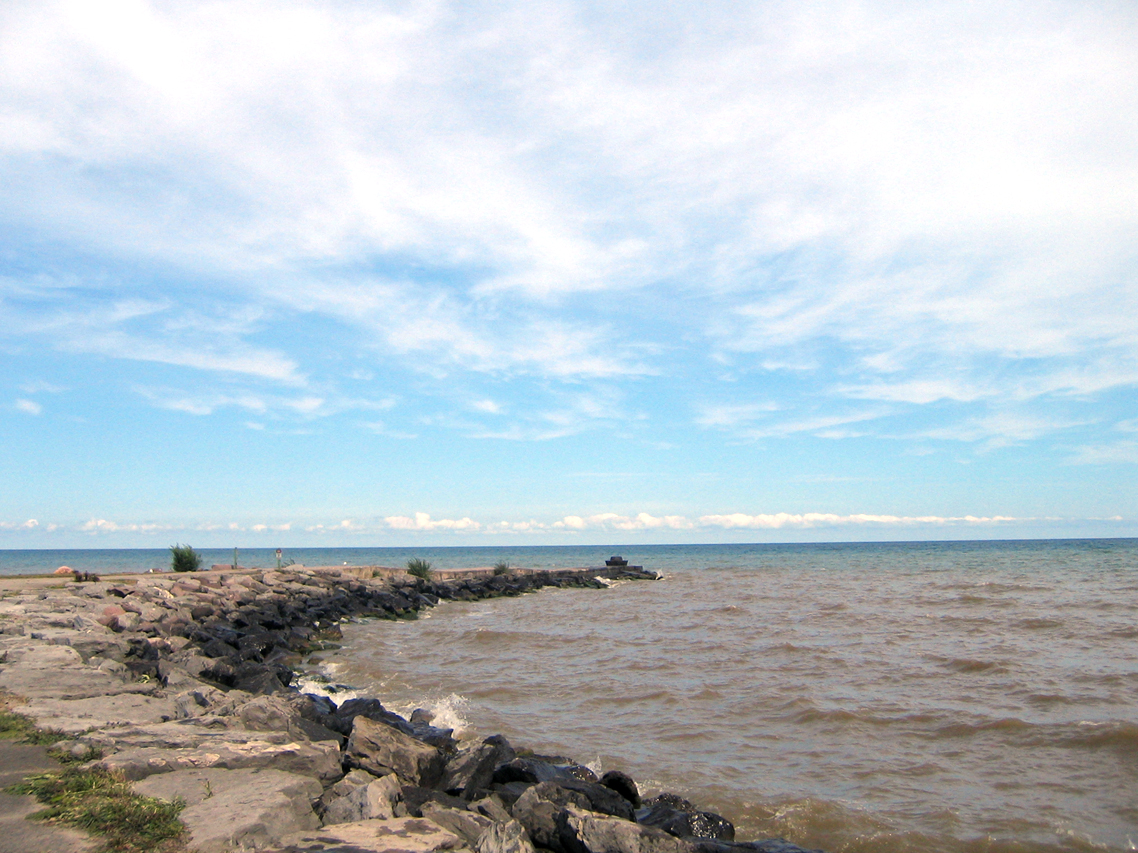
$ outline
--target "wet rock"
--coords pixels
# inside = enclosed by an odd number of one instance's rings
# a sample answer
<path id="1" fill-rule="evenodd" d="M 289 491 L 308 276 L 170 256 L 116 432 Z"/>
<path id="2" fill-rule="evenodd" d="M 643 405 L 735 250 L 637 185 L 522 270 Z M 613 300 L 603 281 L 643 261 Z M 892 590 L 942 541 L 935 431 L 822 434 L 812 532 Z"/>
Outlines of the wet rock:
<path id="1" fill-rule="evenodd" d="M 493 736 L 479 744 L 459 751 L 448 760 L 439 787 L 451 794 L 463 794 L 468 799 L 472 799 L 476 793 L 489 787 L 493 780 L 496 768 L 515 759 L 515 752 L 507 740 L 500 736 Z"/>
<path id="2" fill-rule="evenodd" d="M 493 782 L 503 784 L 513 782 L 537 783 L 551 781 L 564 781 L 579 780 L 597 782 L 596 776 L 584 766 L 573 764 L 556 764 L 536 758 L 514 758 L 496 769 L 493 775 Z"/>
<path id="3" fill-rule="evenodd" d="M 379 700 L 371 698 L 355 698 L 346 701 L 339 706 L 328 721 L 321 720 L 323 724 L 340 732 L 347 736 L 351 734 L 354 722 L 357 717 L 364 717 L 371 720 L 380 721 L 401 731 L 409 736 L 413 736 L 414 730 L 407 721 L 400 716 L 387 710 Z"/>
<path id="4" fill-rule="evenodd" d="M 806 849 L 780 838 L 752 842 L 730 843 L 706 839 L 688 839 L 694 853 L 824 853 L 824 851 L 813 849 Z"/>
<path id="5" fill-rule="evenodd" d="M 382 776 L 394 772 L 403 780 L 419 786 L 428 787 L 434 785 L 440 777 L 443 769 L 443 757 L 439 750 L 381 722 L 360 716 L 354 719 L 352 731 L 345 750 L 346 759 L 354 766 Z"/>
<path id="6" fill-rule="evenodd" d="M 620 771 L 610 770 L 603 774 L 599 783 L 615 791 L 627 800 L 631 805 L 633 809 L 639 809 L 642 804 L 637 785 L 631 777 Z"/>
<path id="7" fill-rule="evenodd" d="M 587 799 L 588 803 L 586 807 L 594 811 L 613 816 L 630 821 L 634 821 L 634 810 L 630 802 L 614 790 L 598 783 L 581 781 L 576 779 L 571 779 L 552 783 L 571 791 L 581 794 Z"/>
<path id="8" fill-rule="evenodd" d="M 655 798 L 643 808 L 636 812 L 635 819 L 641 824 L 658 828 L 674 836 L 710 838 L 725 841 L 734 841 L 735 829 L 732 823 L 718 814 L 698 810 L 689 802 L 671 794 L 668 798 Z"/>

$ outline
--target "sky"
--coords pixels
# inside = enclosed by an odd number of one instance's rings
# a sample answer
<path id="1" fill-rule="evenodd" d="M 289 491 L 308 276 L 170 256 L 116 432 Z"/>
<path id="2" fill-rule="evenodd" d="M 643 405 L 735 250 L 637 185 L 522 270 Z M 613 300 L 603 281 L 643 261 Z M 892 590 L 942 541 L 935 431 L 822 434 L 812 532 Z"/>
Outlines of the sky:
<path id="1" fill-rule="evenodd" d="M 919 2 L 780 0 L 745 2 L 510 2 L 6 0 L 0 13 L 0 548 L 220 546 L 749 542 L 1138 536 L 1138 6 L 1131 2 Z"/>

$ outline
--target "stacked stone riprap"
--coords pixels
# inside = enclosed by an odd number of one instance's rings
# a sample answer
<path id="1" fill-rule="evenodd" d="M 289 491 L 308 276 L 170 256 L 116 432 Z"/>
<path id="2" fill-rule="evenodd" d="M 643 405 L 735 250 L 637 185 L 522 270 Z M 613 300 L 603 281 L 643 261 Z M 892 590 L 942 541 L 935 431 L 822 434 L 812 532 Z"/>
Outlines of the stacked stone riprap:
<path id="1" fill-rule="evenodd" d="M 564 853 L 792 853 L 801 849 L 780 840 L 737 843 L 730 822 L 669 793 L 641 802 L 634 780 L 616 771 L 600 777 L 572 761 L 520 754 L 500 735 L 475 743 L 460 743 L 421 711 L 404 720 L 374 699 L 352 699 L 341 704 L 294 689 L 295 667 L 310 653 L 338 637 L 338 621 L 354 616 L 406 617 L 443 599 L 466 600 L 527 592 L 549 586 L 601 587 L 603 578 L 655 578 L 652 572 L 621 569 L 516 573 L 449 580 L 361 579 L 358 571 L 287 570 L 143 576 L 134 583 L 90 582 L 0 599 L 0 690 L 24 702 L 17 708 L 41 726 L 73 735 L 64 748 L 95 766 L 122 773 L 141 794 L 186 802 L 182 817 L 191 834 L 190 848 L 202 851 L 476 851 L 480 853 L 530 853 L 537 847 Z"/>

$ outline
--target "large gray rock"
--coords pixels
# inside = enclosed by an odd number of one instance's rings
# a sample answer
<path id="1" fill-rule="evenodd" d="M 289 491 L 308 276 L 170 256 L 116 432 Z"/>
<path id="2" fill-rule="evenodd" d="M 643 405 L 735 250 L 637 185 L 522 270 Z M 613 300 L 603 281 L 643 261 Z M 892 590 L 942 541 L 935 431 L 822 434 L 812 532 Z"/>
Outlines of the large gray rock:
<path id="1" fill-rule="evenodd" d="M 321 794 L 321 784 L 312 778 L 272 769 L 245 769 L 231 770 L 210 768 L 177 771 L 149 777 L 132 785 L 137 793 L 166 800 L 182 799 L 188 804 L 179 816 L 190 832 L 190 847 L 199 853 L 225 853 L 229 851 L 267 848 L 278 842 L 283 836 L 317 828 L 320 824 L 311 806 L 312 800 Z"/>
<path id="2" fill-rule="evenodd" d="M 691 845 L 660 830 L 611 816 L 601 815 L 568 805 L 557 816 L 560 849 L 567 853 L 694 853 Z"/>
<path id="3" fill-rule="evenodd" d="M 558 817 L 567 805 L 574 805 L 584 809 L 589 808 L 589 801 L 583 794 L 563 788 L 553 782 L 543 782 L 528 789 L 517 799 L 511 810 L 513 818 L 523 825 L 536 846 L 557 850 L 561 850 Z"/>
<path id="4" fill-rule="evenodd" d="M 461 838 L 424 818 L 405 817 L 388 820 L 372 820 L 326 827 L 320 830 L 299 833 L 283 838 L 275 849 L 275 853 L 433 853 L 437 851 L 466 850 Z"/>
<path id="5" fill-rule="evenodd" d="M 330 825 L 359 822 L 365 820 L 396 817 L 396 808 L 401 798 L 401 787 L 395 775 L 389 775 L 356 787 L 345 794 L 331 801 L 324 814 L 324 825 Z"/>
<path id="6" fill-rule="evenodd" d="M 443 757 L 439 750 L 385 724 L 359 715 L 353 722 L 352 733 L 348 741 L 345 752 L 349 760 L 357 766 L 377 775 L 396 774 L 403 780 L 424 787 L 432 786 L 439 780 L 443 767 Z"/>
<path id="7" fill-rule="evenodd" d="M 636 815 L 637 821 L 644 825 L 658 828 L 678 837 L 702 837 L 731 842 L 735 837 L 735 830 L 732 823 L 718 814 L 691 809 L 677 808 L 664 803 L 658 803 L 650 807 L 639 810 Z"/>
<path id="8" fill-rule="evenodd" d="M 480 814 L 467 810 L 461 810 L 447 807 L 437 803 L 424 803 L 421 808 L 422 816 L 434 822 L 462 838 L 467 845 L 474 846 L 483 834 L 494 822 L 490 819 Z"/>
<path id="9" fill-rule="evenodd" d="M 552 783 L 585 796 L 590 804 L 586 807 L 594 811 L 631 821 L 635 819 L 635 813 L 631 803 L 626 798 L 616 791 L 598 783 L 581 781 L 574 779 Z"/>
<path id="10" fill-rule="evenodd" d="M 570 780 L 597 782 L 597 777 L 586 767 L 573 763 L 557 764 L 537 758 L 524 757 L 514 759 L 498 767 L 494 772 L 493 781 L 502 784 L 514 782 L 537 783 L 552 781 L 557 782 Z"/>
<path id="11" fill-rule="evenodd" d="M 496 767 L 513 760 L 516 756 L 515 751 L 503 737 L 494 736 L 476 745 L 460 750 L 447 761 L 439 787 L 448 793 L 465 795 L 466 799 L 470 799 L 491 785 Z"/>
<path id="12" fill-rule="evenodd" d="M 476 853 L 536 853 L 535 849 L 521 824 L 516 821 L 492 824 L 480 837 L 475 844 Z"/>

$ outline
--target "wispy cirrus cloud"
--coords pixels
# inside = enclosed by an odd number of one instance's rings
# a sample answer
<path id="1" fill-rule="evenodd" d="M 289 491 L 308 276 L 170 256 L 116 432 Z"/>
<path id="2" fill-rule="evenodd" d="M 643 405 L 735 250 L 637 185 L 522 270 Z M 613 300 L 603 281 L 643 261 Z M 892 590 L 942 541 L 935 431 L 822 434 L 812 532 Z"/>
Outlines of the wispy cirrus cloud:
<path id="1" fill-rule="evenodd" d="M 768 444 L 817 445 L 836 471 L 916 460 L 932 443 L 955 441 L 954 453 L 919 457 L 923 475 L 951 454 L 984 462 L 978 481 L 1000 490 L 1002 447 L 1033 444 L 1040 467 L 1064 458 L 1124 465 L 1129 453 L 1110 423 L 1131 418 L 1138 379 L 1138 209 L 1131 190 L 1138 178 L 1138 62 L 1133 47 L 1138 18 L 1127 4 L 1025 6 L 1018 0 L 980 4 L 778 0 L 746 6 L 717 0 L 661 13 L 654 4 L 501 3 L 460 8 L 447 0 L 365 5 L 350 2 L 122 4 L 100 9 L 72 0 L 0 6 L 0 350 L 20 361 L 16 372 L 73 392 L 46 402 L 10 379 L 8 415 L 29 436 L 31 407 L 98 420 L 118 435 L 134 402 L 199 418 L 237 412 L 261 451 L 284 421 L 364 459 L 395 437 L 410 456 L 435 439 L 513 441 L 501 459 L 521 471 L 534 463 L 520 443 L 595 440 L 598 458 L 691 481 L 708 458 L 740 499 Z M 507 525 L 552 525 L 565 465 L 539 486 L 545 512 Z M 693 509 L 676 494 L 694 528 L 711 507 Z M 368 400 L 399 400 L 380 420 Z M 44 448 L 31 436 L 29 456 L 63 458 Z M 1079 490 L 1055 488 L 1059 505 Z"/>

